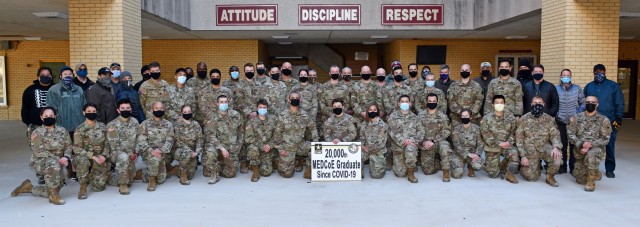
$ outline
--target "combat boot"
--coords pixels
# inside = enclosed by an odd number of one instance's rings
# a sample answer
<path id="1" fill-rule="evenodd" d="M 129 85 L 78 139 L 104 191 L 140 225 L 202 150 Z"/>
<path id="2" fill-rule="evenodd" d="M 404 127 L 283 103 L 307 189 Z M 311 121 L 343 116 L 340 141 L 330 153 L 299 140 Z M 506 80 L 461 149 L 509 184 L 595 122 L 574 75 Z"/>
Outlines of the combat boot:
<path id="1" fill-rule="evenodd" d="M 28 179 L 26 179 L 17 187 L 12 191 L 11 196 L 12 197 L 14 197 L 21 193 L 31 193 L 32 191 L 33 186 L 30 180 Z"/>
<path id="2" fill-rule="evenodd" d="M 584 190 L 588 192 L 593 192 L 595 189 L 595 183 L 597 176 L 597 174 L 589 174 L 587 180 L 587 182 L 585 186 Z"/>
<path id="3" fill-rule="evenodd" d="M 304 160 L 305 159 L 297 157 L 299 158 L 296 158 L 296 162 L 295 171 L 297 172 L 301 172 L 303 169 L 304 164 Z"/>
<path id="4" fill-rule="evenodd" d="M 443 170 L 443 182 L 450 182 L 450 177 L 449 170 Z"/>
<path id="5" fill-rule="evenodd" d="M 554 177 L 554 174 L 549 174 L 548 172 L 547 177 L 545 181 L 546 183 L 553 187 L 557 187 L 560 185 L 557 182 Z"/>
<path id="6" fill-rule="evenodd" d="M 119 193 L 122 195 L 129 195 L 130 193 L 129 188 L 127 184 L 120 184 L 119 189 Z"/>
<path id="7" fill-rule="evenodd" d="M 600 172 L 598 169 L 597 174 L 595 178 L 595 180 L 599 181 L 600 180 L 602 179 L 602 175 L 601 170 Z"/>
<path id="8" fill-rule="evenodd" d="M 468 168 L 468 176 L 471 177 L 475 177 L 475 171 L 469 163 Z"/>
<path id="9" fill-rule="evenodd" d="M 507 171 L 506 174 L 506 180 L 511 183 L 516 184 L 518 183 L 518 181 L 513 173 L 509 171 Z"/>
<path id="10" fill-rule="evenodd" d="M 155 176 L 151 176 L 150 175 L 149 180 L 147 191 L 151 191 L 149 192 L 155 191 L 156 187 L 156 183 L 157 177 Z"/>
<path id="11" fill-rule="evenodd" d="M 169 176 L 175 176 L 173 175 L 177 176 L 178 174 L 179 167 L 178 166 L 174 166 L 168 165 L 167 170 L 167 174 L 166 172 L 167 178 L 167 179 L 171 177 Z"/>
<path id="12" fill-rule="evenodd" d="M 60 188 L 58 187 L 56 188 L 48 188 L 48 190 L 49 202 L 55 205 L 64 205 L 65 203 L 65 201 L 59 196 L 59 192 Z"/>
<path id="13" fill-rule="evenodd" d="M 259 166 L 257 165 L 252 165 L 251 168 L 253 172 L 252 175 L 251 180 L 252 182 L 256 182 L 260 179 Z"/>
<path id="14" fill-rule="evenodd" d="M 408 168 L 407 177 L 408 181 L 412 183 L 418 183 L 418 179 L 414 176 L 415 168 Z"/>
<path id="15" fill-rule="evenodd" d="M 388 156 L 385 157 L 386 161 L 386 171 L 388 171 L 392 170 L 393 165 L 393 161 L 392 156 L 389 152 Z"/>
<path id="16" fill-rule="evenodd" d="M 187 171 L 185 170 L 181 170 L 180 173 L 180 183 L 183 185 L 190 185 L 190 181 L 188 179 L 187 175 Z"/>
<path id="17" fill-rule="evenodd" d="M 219 173 L 216 171 L 210 171 L 211 178 L 208 182 L 208 184 L 213 184 L 217 183 L 220 179 L 219 177 Z"/>
<path id="18" fill-rule="evenodd" d="M 245 174 L 249 173 L 248 172 L 248 161 L 241 161 L 240 164 L 240 173 Z"/>
<path id="19" fill-rule="evenodd" d="M 78 199 L 86 199 L 87 197 L 87 188 L 88 184 L 86 183 L 81 183 L 80 185 L 80 189 L 78 195 Z"/>
<path id="20" fill-rule="evenodd" d="M 133 179 L 134 180 L 142 180 L 143 178 L 143 173 L 141 169 L 139 170 L 137 170 Z"/>
<path id="21" fill-rule="evenodd" d="M 303 177 L 306 179 L 311 179 L 311 167 L 309 163 L 306 167 L 308 167 L 305 169 L 305 173 L 304 171 Z"/>

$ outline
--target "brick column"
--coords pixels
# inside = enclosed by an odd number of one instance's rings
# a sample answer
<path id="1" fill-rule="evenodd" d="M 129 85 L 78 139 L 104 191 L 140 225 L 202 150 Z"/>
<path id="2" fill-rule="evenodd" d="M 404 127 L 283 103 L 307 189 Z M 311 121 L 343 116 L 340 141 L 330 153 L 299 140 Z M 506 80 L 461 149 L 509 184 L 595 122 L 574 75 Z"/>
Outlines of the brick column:
<path id="1" fill-rule="evenodd" d="M 560 71 L 565 68 L 572 70 L 574 77 L 574 83 L 584 86 L 593 79 L 593 65 L 600 63 L 605 65 L 607 69 L 607 78 L 616 81 L 617 77 L 619 30 L 620 0 L 542 0 L 541 43 L 541 62 L 545 67 L 545 79 L 555 84 L 559 82 Z"/>
<path id="2" fill-rule="evenodd" d="M 119 62 L 122 66 L 122 70 L 130 71 L 134 77 L 134 81 L 141 80 L 140 70 L 142 63 L 141 24 L 141 0 L 69 0 L 69 26 L 70 56 L 71 66 L 75 67 L 77 63 L 82 62 L 87 65 L 90 77 L 94 80 L 97 76 L 97 71 L 102 67 L 108 67 L 113 62 Z"/>

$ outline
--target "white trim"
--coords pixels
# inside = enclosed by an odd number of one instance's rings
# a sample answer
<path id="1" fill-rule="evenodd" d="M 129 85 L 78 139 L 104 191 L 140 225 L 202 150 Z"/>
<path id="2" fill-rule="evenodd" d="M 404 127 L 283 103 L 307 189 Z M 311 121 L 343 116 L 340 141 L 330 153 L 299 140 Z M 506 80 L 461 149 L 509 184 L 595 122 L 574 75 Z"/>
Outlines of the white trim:
<path id="1" fill-rule="evenodd" d="M 7 94 L 8 96 L 7 87 L 7 82 L 6 77 L 7 79 L 6 72 L 6 56 L 0 56 L 0 83 L 2 83 L 2 88 L 0 96 L 3 98 L 1 99 L 0 100 L 0 106 L 7 106 Z"/>

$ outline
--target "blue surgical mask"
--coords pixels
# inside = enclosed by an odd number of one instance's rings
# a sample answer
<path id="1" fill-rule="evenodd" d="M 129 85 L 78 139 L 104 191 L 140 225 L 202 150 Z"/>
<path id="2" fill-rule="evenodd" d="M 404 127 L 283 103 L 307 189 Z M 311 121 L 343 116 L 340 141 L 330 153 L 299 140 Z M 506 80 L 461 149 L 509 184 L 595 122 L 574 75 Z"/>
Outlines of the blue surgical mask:
<path id="1" fill-rule="evenodd" d="M 224 104 L 219 104 L 219 107 L 218 108 L 222 111 L 226 111 L 228 108 L 228 104 L 226 103 L 222 103 Z"/>
<path id="2" fill-rule="evenodd" d="M 406 111 L 408 111 L 410 107 L 410 104 L 408 103 L 400 103 L 400 106 L 401 110 Z"/>
<path id="3" fill-rule="evenodd" d="M 110 71 L 112 72 L 112 77 L 115 78 L 119 78 L 121 73 L 121 71 L 119 70 L 114 70 Z"/>
<path id="4" fill-rule="evenodd" d="M 239 72 L 238 71 L 235 71 L 231 72 L 231 77 L 234 79 L 238 79 L 239 77 Z"/>
<path id="5" fill-rule="evenodd" d="M 567 84 L 565 83 L 570 83 L 571 82 L 571 78 L 569 77 L 562 77 L 561 80 L 561 82 Z"/>
<path id="6" fill-rule="evenodd" d="M 264 116 L 267 114 L 267 109 L 259 108 L 257 112 L 258 112 L 259 115 Z"/>
<path id="7" fill-rule="evenodd" d="M 599 72 L 594 74 L 594 81 L 598 83 L 599 83 L 603 82 L 606 77 L 604 73 L 601 73 Z"/>
<path id="8" fill-rule="evenodd" d="M 427 87 L 433 87 L 435 85 L 435 81 L 426 81 L 426 83 L 425 83 Z"/>
<path id="9" fill-rule="evenodd" d="M 79 70 L 78 72 L 77 70 L 77 74 L 79 77 L 83 77 L 83 78 L 87 76 L 88 74 L 87 70 Z"/>
<path id="10" fill-rule="evenodd" d="M 184 84 L 185 83 L 187 79 L 186 76 L 180 76 L 177 78 L 177 82 L 180 84 Z"/>

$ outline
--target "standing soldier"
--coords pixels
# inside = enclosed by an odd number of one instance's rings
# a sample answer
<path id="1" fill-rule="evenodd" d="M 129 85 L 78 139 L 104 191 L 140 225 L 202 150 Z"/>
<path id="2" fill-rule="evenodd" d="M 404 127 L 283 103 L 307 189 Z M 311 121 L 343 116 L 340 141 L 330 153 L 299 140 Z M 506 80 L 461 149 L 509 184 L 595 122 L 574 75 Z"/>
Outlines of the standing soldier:
<path id="1" fill-rule="evenodd" d="M 445 113 L 439 110 L 438 101 L 439 97 L 431 92 L 426 98 L 427 100 L 427 111 L 422 112 L 417 116 L 424 129 L 424 137 L 420 140 L 421 166 L 424 174 L 428 175 L 435 174 L 438 170 L 436 163 L 436 152 L 440 155 L 440 165 L 443 172 L 443 182 L 450 182 L 450 176 L 449 172 L 450 162 L 449 154 L 452 153 L 450 145 L 447 139 L 451 133 L 451 126 L 448 118 Z"/>
<path id="2" fill-rule="evenodd" d="M 386 91 L 383 95 L 385 110 L 388 112 L 385 114 L 389 115 L 396 111 L 397 101 L 401 96 L 406 95 L 410 97 L 411 93 L 411 88 L 402 81 L 404 77 L 402 73 L 402 68 L 396 67 L 393 71 L 393 83 L 386 87 Z"/>
<path id="3" fill-rule="evenodd" d="M 168 119 L 173 122 L 177 122 L 182 115 L 181 107 L 185 105 L 191 106 L 193 110 L 197 109 L 197 104 L 196 93 L 194 89 L 185 85 L 187 79 L 186 74 L 186 70 L 182 68 L 177 69 L 175 74 L 175 78 L 177 82 L 174 86 L 169 87 L 170 102 L 166 104 L 168 105 L 167 108 Z"/>
<path id="4" fill-rule="evenodd" d="M 203 147 L 203 136 L 202 129 L 197 121 L 193 120 L 193 109 L 188 105 L 184 105 L 181 109 L 182 116 L 174 123 L 175 137 L 175 142 L 173 147 L 174 151 L 174 155 L 173 159 L 179 161 L 179 169 L 180 183 L 183 185 L 188 185 L 190 184 L 189 180 L 193 179 L 197 165 L 197 156 L 202 153 Z"/>
<path id="5" fill-rule="evenodd" d="M 425 85 L 424 89 L 416 92 L 413 98 L 413 104 L 416 115 L 422 112 L 427 111 L 427 101 L 425 98 L 428 94 L 432 93 L 437 95 L 438 99 L 438 106 L 445 108 L 439 108 L 440 112 L 446 113 L 448 105 L 445 92 L 435 87 L 435 77 L 432 73 L 428 73 L 425 77 Z"/>
<path id="6" fill-rule="evenodd" d="M 484 97 L 482 93 L 482 89 L 478 83 L 469 79 L 472 72 L 468 64 L 461 65 L 460 74 L 462 79 L 453 83 L 449 89 L 447 95 L 449 108 L 451 112 L 449 115 L 451 119 L 453 128 L 457 127 L 460 123 L 461 113 L 460 113 L 462 109 L 468 109 L 472 111 L 472 116 L 474 120 L 474 124 L 478 124 L 481 117 L 480 113 Z"/>
<path id="7" fill-rule="evenodd" d="M 371 71 L 368 65 L 361 68 L 361 77 L 362 79 L 354 83 L 353 88 L 351 94 L 351 103 L 354 111 L 354 115 L 359 122 L 361 122 L 367 119 L 367 109 L 370 105 L 374 104 L 378 106 L 382 105 L 382 95 L 379 90 L 371 79 Z"/>
<path id="8" fill-rule="evenodd" d="M 255 72 L 257 75 L 254 80 L 254 84 L 256 91 L 254 92 L 256 92 L 255 96 L 258 97 L 263 97 L 261 98 L 267 97 L 268 92 L 272 86 L 271 80 L 270 76 L 266 74 L 269 73 L 265 67 L 264 63 L 260 62 L 257 62 L 255 66 Z M 282 100 L 278 100 L 284 103 L 286 101 Z M 269 104 L 273 107 L 273 102 Z M 267 101 L 269 101 L 268 98 Z"/>
<path id="9" fill-rule="evenodd" d="M 300 83 L 297 79 L 293 78 L 292 73 L 293 68 L 291 63 L 289 62 L 284 62 L 282 65 L 280 70 L 282 74 L 281 81 L 286 85 L 287 89 L 287 94 L 294 87 Z"/>
<path id="10" fill-rule="evenodd" d="M 286 86 L 283 81 L 279 81 L 280 75 L 280 71 L 278 66 L 271 66 L 269 73 L 271 77 L 268 87 L 267 91 L 266 96 L 268 103 L 272 106 L 271 110 L 271 114 L 278 114 L 286 109 L 286 99 L 288 91 Z"/>
<path id="11" fill-rule="evenodd" d="M 149 67 L 151 78 L 150 80 L 144 82 L 140 87 L 139 92 L 140 96 L 140 100 L 143 109 L 146 113 L 146 119 L 153 119 L 152 108 L 153 103 L 158 102 L 162 102 L 163 104 L 167 104 L 171 103 L 169 92 L 169 84 L 165 80 L 161 79 L 161 71 L 160 64 L 156 62 L 150 62 Z"/>
<path id="12" fill-rule="evenodd" d="M 486 154 L 485 170 L 489 175 L 490 178 L 496 178 L 498 175 L 506 172 L 506 180 L 515 184 L 519 182 L 514 175 L 517 171 L 519 166 L 519 161 L 518 152 L 515 146 L 515 134 L 517 126 L 516 118 L 509 111 L 505 110 L 505 97 L 501 95 L 495 95 L 491 106 L 495 110 L 484 116 L 480 126 L 480 130 Z M 501 155 L 505 158 L 500 162 Z"/>
<path id="13" fill-rule="evenodd" d="M 350 115 L 354 115 L 353 106 L 351 102 L 351 96 L 353 92 L 353 87 L 355 83 L 352 80 L 352 69 L 349 67 L 343 67 L 341 71 L 341 76 L 342 80 L 341 83 L 345 85 L 348 89 L 348 91 L 347 100 L 343 99 L 345 102 L 344 106 L 348 106 L 350 108 L 345 108 L 345 112 Z"/>
<path id="14" fill-rule="evenodd" d="M 363 155 L 363 162 L 369 159 L 369 172 L 372 179 L 380 179 L 385 175 L 386 169 L 386 163 L 385 156 L 387 153 L 386 143 L 387 141 L 389 128 L 385 122 L 379 117 L 379 111 L 376 104 L 371 104 L 367 110 L 365 121 L 360 126 L 359 131 L 360 141 L 362 145 Z"/>
<path id="15" fill-rule="evenodd" d="M 234 65 L 229 68 L 229 73 L 230 79 L 225 80 L 222 85 L 222 86 L 230 89 L 230 90 L 234 91 L 234 95 L 235 93 L 235 88 L 239 86 L 241 81 L 240 80 L 239 68 L 238 67 Z"/>
<path id="16" fill-rule="evenodd" d="M 234 106 L 231 104 L 234 100 L 233 95 L 233 91 L 226 87 L 220 86 L 221 80 L 221 74 L 220 70 L 216 69 L 212 69 L 209 74 L 211 79 L 211 85 L 204 88 L 198 94 L 198 104 L 200 112 L 199 115 L 204 118 L 204 122 L 210 121 L 210 115 L 217 114 L 218 110 L 217 99 L 220 95 L 226 96 L 229 101 L 229 107 Z"/>
<path id="17" fill-rule="evenodd" d="M 40 114 L 43 126 L 36 128 L 30 137 L 31 141 L 31 147 L 33 151 L 29 166 L 39 175 L 44 176 L 45 182 L 45 186 L 33 186 L 29 179 L 24 180 L 17 188 L 12 191 L 11 196 L 14 197 L 21 193 L 30 193 L 34 195 L 49 198 L 49 202 L 56 205 L 62 205 L 66 202 L 60 197 L 59 192 L 63 185 L 63 177 L 62 172 L 63 168 L 69 165 L 70 158 L 72 151 L 72 143 L 68 132 L 64 127 L 55 125 L 56 121 L 56 112 L 54 108 L 50 107 L 44 107 Z"/>
<path id="18" fill-rule="evenodd" d="M 268 103 L 264 98 L 257 101 L 257 107 L 258 117 L 249 119 L 245 127 L 245 136 L 244 141 L 247 146 L 249 160 L 251 168 L 253 172 L 251 179 L 252 182 L 257 182 L 261 176 L 270 176 L 273 170 L 272 162 L 273 156 L 272 150 L 275 146 L 272 139 L 277 124 L 275 116 L 268 115 Z"/>
<path id="19" fill-rule="evenodd" d="M 107 124 L 107 143 L 110 151 L 111 162 L 115 163 L 115 167 L 118 177 L 119 192 L 123 195 L 128 195 L 130 192 L 129 188 L 134 179 L 135 169 L 135 162 L 138 156 L 136 148 L 137 134 L 137 130 L 139 123 L 136 119 L 132 117 L 132 109 L 131 102 L 126 99 L 118 101 L 118 112 L 120 116 Z"/>
<path id="20" fill-rule="evenodd" d="M 509 76 L 512 69 L 510 62 L 507 60 L 502 60 L 499 65 L 499 71 L 500 77 L 495 79 L 490 82 L 486 96 L 484 108 L 484 114 L 487 115 L 490 113 L 494 112 L 494 108 L 491 102 L 496 95 L 502 95 L 505 99 L 505 109 L 519 119 L 523 112 L 523 92 L 521 83 L 517 80 Z"/>
<path id="21" fill-rule="evenodd" d="M 153 102 L 151 111 L 154 117 L 146 119 L 138 128 L 137 149 L 141 154 L 146 165 L 147 165 L 149 178 L 147 191 L 155 191 L 156 183 L 163 183 L 167 176 L 166 164 L 171 158 L 169 156 L 174 143 L 174 129 L 172 123 L 162 118 L 164 115 L 164 106 L 162 102 Z"/>
<path id="22" fill-rule="evenodd" d="M 210 115 L 209 120 L 205 126 L 206 130 L 205 135 L 207 139 L 206 150 L 206 160 L 205 164 L 211 172 L 211 178 L 208 183 L 213 185 L 219 181 L 219 174 L 227 178 L 234 178 L 239 168 L 239 155 L 242 144 L 243 134 L 243 117 L 236 111 L 229 108 L 229 101 L 228 97 L 224 95 L 219 95 L 217 99 L 218 112 Z"/>
<path id="23" fill-rule="evenodd" d="M 405 81 L 408 86 L 409 86 L 411 90 L 411 94 L 410 97 L 415 97 L 415 96 L 418 91 L 423 90 L 425 85 L 425 81 L 422 77 L 418 77 L 418 68 L 416 64 L 415 63 L 411 63 L 408 67 L 409 76 L 408 80 Z"/>
<path id="24" fill-rule="evenodd" d="M 208 75 L 208 71 L 206 63 L 202 62 L 197 63 L 196 73 L 196 77 L 191 79 L 187 79 L 186 86 L 193 88 L 196 93 L 197 93 L 201 90 L 207 87 L 211 84 L 209 79 L 207 75 Z"/>
<path id="25" fill-rule="evenodd" d="M 467 109 L 463 109 L 461 112 L 461 122 L 462 124 L 455 127 L 452 133 L 452 140 L 454 147 L 454 151 L 451 156 L 451 176 L 456 179 L 460 179 L 464 172 L 465 163 L 468 165 L 468 177 L 475 177 L 475 171 L 480 171 L 484 164 L 484 161 L 481 157 L 484 148 L 481 139 L 479 126 L 471 123 L 472 119 L 471 111 Z"/>
<path id="26" fill-rule="evenodd" d="M 610 121 L 607 117 L 601 114 L 596 111 L 599 105 L 598 97 L 592 96 L 588 96 L 585 101 L 586 112 L 579 113 L 570 119 L 570 122 L 567 128 L 569 140 L 573 143 L 581 150 L 574 150 L 576 160 L 574 174 L 577 184 L 586 184 L 584 190 L 590 192 L 595 190 L 595 181 L 601 179 L 601 174 L 599 168 L 600 162 L 604 160 L 606 155 L 606 147 L 610 139 L 612 129 Z"/>
<path id="27" fill-rule="evenodd" d="M 536 96 L 532 99 L 531 106 L 531 111 L 522 117 L 516 131 L 516 142 L 521 160 L 520 174 L 528 181 L 536 181 L 541 174 L 540 160 L 544 160 L 548 167 L 546 168 L 547 176 L 545 182 L 554 188 L 559 186 L 554 176 L 562 163 L 562 154 L 560 150 L 562 148 L 562 144 L 559 131 L 555 122 L 555 118 L 545 113 L 544 112 L 544 99 L 540 96 Z"/>
<path id="28" fill-rule="evenodd" d="M 324 123 L 332 114 L 332 101 L 337 98 L 339 98 L 343 100 L 347 100 L 344 106 L 347 110 L 351 108 L 348 101 L 350 97 L 350 90 L 348 86 L 340 82 L 340 70 L 338 66 L 334 65 L 330 67 L 331 80 L 321 85 L 318 89 L 319 107 L 320 105 L 319 115 L 317 120 L 321 122 L 318 126 L 318 130 L 321 138 L 324 138 Z"/>
<path id="29" fill-rule="evenodd" d="M 106 126 L 102 123 L 97 121 L 98 114 L 96 104 L 89 103 L 84 106 L 83 114 L 86 118 L 85 122 L 79 125 L 74 132 L 73 165 L 76 170 L 79 183 L 80 183 L 80 190 L 78 194 L 78 199 L 87 199 L 87 187 L 90 182 L 92 191 L 100 192 L 104 190 L 110 175 L 109 169 L 112 165 L 106 160 L 109 156 L 109 151 L 106 146 Z"/>
<path id="30" fill-rule="evenodd" d="M 424 131 L 417 116 L 410 111 L 410 99 L 407 94 L 403 94 L 398 99 L 398 103 L 399 111 L 395 111 L 388 117 L 389 125 L 389 135 L 391 139 L 390 151 L 393 152 L 393 168 L 394 174 L 398 177 L 406 177 L 412 183 L 417 183 L 418 179 L 414 175 L 417 160 L 418 144 L 424 137 Z"/>
<path id="31" fill-rule="evenodd" d="M 305 100 L 305 102 L 301 103 L 300 109 L 304 111 L 308 115 L 310 120 L 316 122 L 318 106 L 317 89 L 315 85 L 308 83 L 308 71 L 305 69 L 300 69 L 299 74 L 300 83 L 292 88 L 291 91 L 294 91 L 300 94 L 302 100 Z M 308 158 L 306 153 L 305 152 L 297 154 L 296 161 L 296 172 L 301 172 L 306 159 Z M 304 135 L 308 137 L 311 135 Z"/>
<path id="32" fill-rule="evenodd" d="M 379 117 L 384 120 L 388 116 L 385 111 L 384 106 L 385 105 L 384 100 L 387 90 L 387 83 L 385 82 L 386 76 L 386 72 L 384 68 L 377 68 L 376 73 L 375 78 L 376 76 L 375 86 L 374 86 L 380 95 L 380 99 L 376 102 L 378 102 L 378 107 Z M 387 162 L 388 166 L 391 163 Z M 387 161 L 390 161 L 389 158 Z"/>

